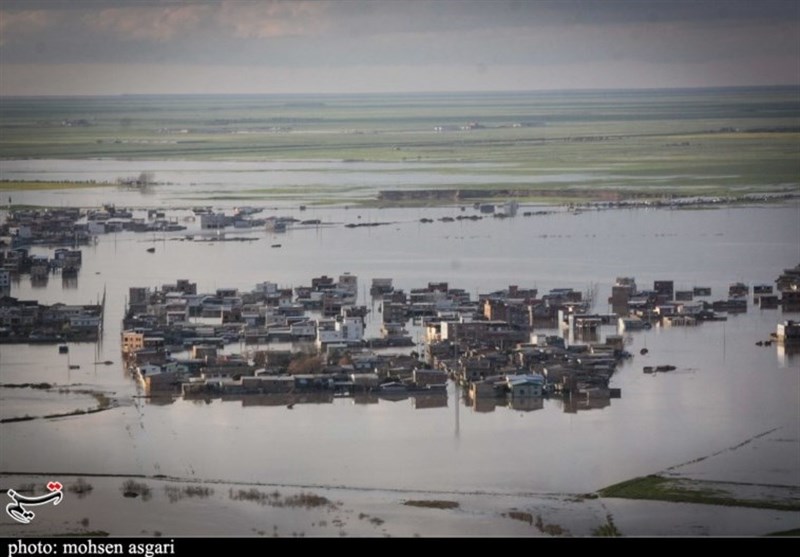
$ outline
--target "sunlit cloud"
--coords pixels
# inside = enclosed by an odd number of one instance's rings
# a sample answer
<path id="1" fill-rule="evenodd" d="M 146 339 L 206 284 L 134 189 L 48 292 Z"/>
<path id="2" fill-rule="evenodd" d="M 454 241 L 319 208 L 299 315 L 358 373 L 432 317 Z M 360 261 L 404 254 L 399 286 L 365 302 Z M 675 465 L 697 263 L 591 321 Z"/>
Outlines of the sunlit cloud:
<path id="1" fill-rule="evenodd" d="M 212 8 L 208 5 L 198 4 L 157 7 L 132 7 L 110 8 L 84 16 L 84 20 L 89 27 L 98 31 L 117 34 L 120 39 L 166 41 L 182 33 L 196 28 L 201 21 L 207 16 Z"/>
<path id="2" fill-rule="evenodd" d="M 328 27 L 326 16 L 330 4 L 316 1 L 280 0 L 266 2 L 243 2 L 239 0 L 224 0 L 219 9 L 218 20 L 224 29 L 232 32 L 235 37 L 246 39 L 258 39 L 297 36 L 317 35 Z"/>

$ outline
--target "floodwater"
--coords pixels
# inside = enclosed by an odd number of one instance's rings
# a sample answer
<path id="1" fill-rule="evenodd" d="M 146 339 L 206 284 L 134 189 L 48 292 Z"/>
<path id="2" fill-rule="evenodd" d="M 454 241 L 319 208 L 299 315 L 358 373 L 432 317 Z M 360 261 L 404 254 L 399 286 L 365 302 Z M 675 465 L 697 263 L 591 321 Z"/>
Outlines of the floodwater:
<path id="1" fill-rule="evenodd" d="M 81 182 L 115 182 L 121 178 L 137 177 L 143 171 L 150 172 L 159 185 L 153 188 L 143 197 L 139 191 L 115 187 L 110 194 L 121 204 L 173 206 L 199 204 L 211 198 L 215 205 L 233 207 L 245 203 L 242 199 L 263 197 L 269 191 L 270 197 L 280 203 L 281 192 L 289 192 L 285 196 L 295 201 L 308 193 L 317 198 L 330 196 L 343 201 L 353 195 L 362 198 L 376 195 L 379 190 L 409 187 L 441 186 L 450 184 L 467 185 L 484 184 L 529 183 L 531 178 L 509 175 L 506 164 L 466 163 L 454 167 L 425 163 L 393 163 L 357 161 L 261 162 L 223 161 L 216 162 L 194 161 L 54 160 L 0 160 L 0 174 L 7 180 L 63 180 Z M 108 201 L 108 188 L 74 191 L 26 192 L 13 198 L 14 203 L 44 204 L 44 200 L 56 206 L 77 204 L 96 205 Z"/>
<path id="2" fill-rule="evenodd" d="M 757 347 L 756 341 L 768 339 L 778 322 L 799 316 L 748 304 L 748 313 L 691 328 L 660 328 L 626 334 L 627 350 L 636 355 L 611 380 L 623 395 L 604 408 L 567 412 L 562 400 L 546 399 L 539 410 L 523 411 L 500 407 L 488 413 L 463 405 L 451 385 L 445 406 L 427 407 L 410 399 L 359 404 L 348 398 L 322 404 L 298 404 L 292 409 L 231 401 L 147 401 L 120 366 L 120 322 L 129 286 L 156 286 L 185 277 L 197 282 L 199 292 L 228 286 L 248 290 L 265 279 L 286 287 L 310 284 L 311 277 L 349 272 L 358 276 L 360 292 L 366 292 L 373 277 L 393 277 L 395 287 L 409 289 L 442 280 L 475 294 L 509 286 L 595 290 L 597 311 L 608 311 L 607 298 L 616 276 L 634 276 L 640 288 L 651 288 L 653 280 L 674 280 L 676 289 L 710 285 L 713 299 L 726 299 L 728 283 L 772 284 L 783 269 L 800 263 L 800 204 L 692 210 L 637 209 L 539 215 L 509 218 L 422 224 L 418 219 L 476 213 L 456 207 L 423 209 L 285 208 L 271 214 L 334 223 L 276 234 L 262 230 L 227 232 L 227 236 L 253 236 L 254 242 L 195 242 L 172 240 L 187 234 L 108 234 L 84 250 L 77 287 L 65 288 L 59 276 L 51 277 L 46 287 L 34 288 L 26 276 L 12 287 L 12 296 L 46 302 L 89 303 L 107 294 L 106 321 L 101 344 L 71 344 L 69 356 L 59 355 L 56 346 L 6 345 L 0 348 L 0 384 L 46 382 L 104 391 L 119 402 L 117 408 L 89 415 L 0 425 L 0 471 L 165 475 L 189 479 L 319 486 L 508 493 L 588 492 L 631 477 L 654 473 L 734 446 L 776 427 L 794 450 L 771 453 L 751 462 L 748 479 L 755 482 L 775 481 L 774 469 L 784 470 L 780 483 L 800 484 L 800 462 L 786 462 L 786 454 L 798 455 L 800 360 L 777 346 Z M 0 388 L 3 413 L 39 415 L 60 411 L 69 394 L 53 395 L 53 409 L 45 409 L 40 394 Z M 643 365 L 676 365 L 675 372 L 645 376 Z M 114 190 L 104 202 L 126 203 L 130 193 Z M 350 222 L 389 222 L 382 227 L 344 228 Z M 79 408 L 93 407 L 93 401 L 75 396 Z M 379 314 L 371 314 L 370 331 L 376 331 Z M 61 193 L 37 193 L 64 200 Z"/>
<path id="3" fill-rule="evenodd" d="M 201 161 L 161 160 L 133 161 L 109 159 L 88 160 L 54 160 L 50 159 L 18 160 L 0 160 L 0 174 L 3 180 L 117 183 L 117 179 L 136 178 L 143 172 L 149 172 L 158 185 L 148 189 L 144 195 L 137 189 L 118 186 L 96 188 L 17 192 L 12 195 L 12 203 L 59 206 L 98 206 L 113 200 L 119 205 L 168 207 L 200 205 L 211 200 L 215 206 L 231 208 L 268 197 L 271 206 L 282 206 L 328 198 L 340 201 L 373 198 L 382 190 L 415 189 L 488 185 L 503 188 L 519 184 L 538 184 L 623 185 L 635 181 L 638 187 L 670 181 L 679 183 L 684 179 L 698 180 L 699 176 L 618 176 L 610 168 L 597 168 L 592 172 L 565 172 L 553 169 L 537 175 L 515 173 L 515 165 L 509 164 L 476 162 L 442 163 L 417 161 L 397 162 L 378 162 L 327 160 L 298 162 L 292 161 Z M 724 179 L 723 174 L 705 179 Z"/>

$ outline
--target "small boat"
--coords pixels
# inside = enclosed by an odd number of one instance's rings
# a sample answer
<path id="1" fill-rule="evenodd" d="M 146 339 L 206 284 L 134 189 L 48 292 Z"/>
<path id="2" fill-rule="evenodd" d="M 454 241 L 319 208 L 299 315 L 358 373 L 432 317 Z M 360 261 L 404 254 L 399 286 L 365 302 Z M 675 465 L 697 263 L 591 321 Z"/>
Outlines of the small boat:
<path id="1" fill-rule="evenodd" d="M 150 247 L 149 249 L 148 247 L 146 251 L 149 253 L 154 253 L 155 251 L 155 247 Z"/>

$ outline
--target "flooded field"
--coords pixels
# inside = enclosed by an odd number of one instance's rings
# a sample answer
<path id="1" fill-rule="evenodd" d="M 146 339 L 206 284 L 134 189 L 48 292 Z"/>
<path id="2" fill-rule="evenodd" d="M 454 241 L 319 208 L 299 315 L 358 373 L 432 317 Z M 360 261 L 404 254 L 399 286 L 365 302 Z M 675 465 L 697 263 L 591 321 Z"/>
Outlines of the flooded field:
<path id="1" fill-rule="evenodd" d="M 513 188 L 521 194 L 557 196 L 577 189 L 584 198 L 598 195 L 598 191 L 696 195 L 774 191 L 797 188 L 800 105 L 795 87 L 767 87 L 717 90 L 628 91 L 324 96 L 295 97 L 279 96 L 161 96 L 42 99 L 7 99 L 0 108 L 0 177 L 11 185 L 17 180 L 113 181 L 149 172 L 165 186 L 158 202 L 198 203 L 204 200 L 231 206 L 250 201 L 324 203 L 373 200 L 380 189 L 403 190 Z M 44 203 L 45 198 L 14 195 L 13 203 Z M 105 191 L 78 193 L 85 202 L 104 198 Z M 63 194 L 50 199 L 56 204 L 63 202 Z M 138 202 L 125 196 L 125 204 Z"/>

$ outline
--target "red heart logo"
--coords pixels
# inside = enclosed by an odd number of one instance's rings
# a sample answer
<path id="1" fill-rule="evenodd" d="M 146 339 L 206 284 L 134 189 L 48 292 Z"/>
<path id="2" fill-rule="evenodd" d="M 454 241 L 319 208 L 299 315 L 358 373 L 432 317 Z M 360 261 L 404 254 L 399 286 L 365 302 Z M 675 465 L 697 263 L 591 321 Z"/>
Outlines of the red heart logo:
<path id="1" fill-rule="evenodd" d="M 54 482 L 52 481 L 47 484 L 47 488 L 51 491 L 60 491 L 63 487 L 61 483 L 57 481 Z"/>

